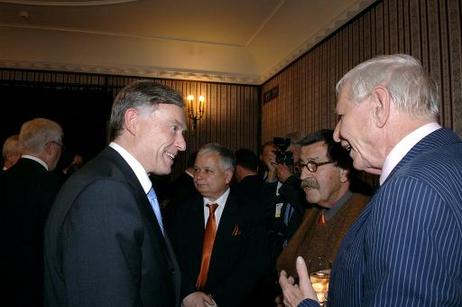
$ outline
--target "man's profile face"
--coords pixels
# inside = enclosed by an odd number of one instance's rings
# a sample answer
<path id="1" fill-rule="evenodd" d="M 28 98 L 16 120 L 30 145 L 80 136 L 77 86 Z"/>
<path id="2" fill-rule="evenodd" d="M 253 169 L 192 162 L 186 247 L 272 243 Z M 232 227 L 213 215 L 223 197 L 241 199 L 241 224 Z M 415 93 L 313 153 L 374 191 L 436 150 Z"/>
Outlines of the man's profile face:
<path id="1" fill-rule="evenodd" d="M 137 120 L 136 134 L 135 136 L 136 158 L 143 166 L 147 172 L 159 175 L 165 175 L 170 173 L 175 158 L 179 151 L 185 151 L 186 145 L 183 134 L 186 128 L 184 110 L 178 106 L 171 104 L 159 104 L 153 107 L 154 111 L 148 110 L 140 110 Z"/>
<path id="2" fill-rule="evenodd" d="M 353 160 L 353 166 L 359 170 L 364 170 L 371 173 L 377 174 L 377 169 L 381 168 L 379 146 L 377 146 L 377 138 L 374 134 L 375 128 L 372 117 L 374 105 L 373 100 L 370 96 L 366 98 L 361 103 L 355 103 L 349 96 L 349 85 L 344 85 L 339 94 L 337 102 L 336 111 L 338 115 L 338 121 L 334 133 L 334 140 L 340 141 L 342 146 L 350 152 L 350 156 Z"/>
<path id="3" fill-rule="evenodd" d="M 225 192 L 228 187 L 233 175 L 232 169 L 224 169 L 219 153 L 215 152 L 205 152 L 198 155 L 195 162 L 194 169 L 194 182 L 197 189 L 203 197 L 206 197 L 213 201 L 217 199 Z"/>
<path id="4" fill-rule="evenodd" d="M 305 167 L 301 167 L 301 174 L 302 186 L 305 192 L 306 200 L 310 203 L 319 205 L 328 208 L 332 207 L 342 195 L 338 195 L 345 192 L 340 191 L 342 183 L 342 176 L 341 169 L 334 163 L 329 163 L 317 167 L 316 172 L 311 172 Z M 306 164 L 310 161 L 320 163 L 330 161 L 327 155 L 327 144 L 322 141 L 305 146 L 301 146 L 300 162 Z"/>

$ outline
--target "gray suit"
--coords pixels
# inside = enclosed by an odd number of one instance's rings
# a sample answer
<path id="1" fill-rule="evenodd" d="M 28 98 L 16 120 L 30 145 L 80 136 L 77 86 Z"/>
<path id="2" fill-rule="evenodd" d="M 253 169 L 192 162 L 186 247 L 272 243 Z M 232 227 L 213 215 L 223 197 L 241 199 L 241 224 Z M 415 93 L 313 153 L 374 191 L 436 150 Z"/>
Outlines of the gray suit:
<path id="1" fill-rule="evenodd" d="M 180 276 L 179 268 L 168 239 L 164 238 L 143 188 L 131 168 L 116 151 L 108 147 L 68 180 L 58 195 L 48 218 L 45 234 L 45 306 L 112 306 L 160 306 L 179 306 Z"/>

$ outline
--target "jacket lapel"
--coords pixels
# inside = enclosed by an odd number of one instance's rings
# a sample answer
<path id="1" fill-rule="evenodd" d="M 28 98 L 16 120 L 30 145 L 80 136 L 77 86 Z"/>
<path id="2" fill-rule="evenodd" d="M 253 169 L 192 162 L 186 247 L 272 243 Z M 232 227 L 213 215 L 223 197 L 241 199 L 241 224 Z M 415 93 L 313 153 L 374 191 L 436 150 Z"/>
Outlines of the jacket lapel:
<path id="1" fill-rule="evenodd" d="M 436 130 L 422 139 L 415 145 L 411 149 L 395 167 L 387 178 L 383 184 L 384 184 L 395 174 L 410 161 L 412 160 L 424 152 L 430 151 L 445 145 L 460 142 L 459 138 L 452 130 L 445 128 L 441 128 Z"/>

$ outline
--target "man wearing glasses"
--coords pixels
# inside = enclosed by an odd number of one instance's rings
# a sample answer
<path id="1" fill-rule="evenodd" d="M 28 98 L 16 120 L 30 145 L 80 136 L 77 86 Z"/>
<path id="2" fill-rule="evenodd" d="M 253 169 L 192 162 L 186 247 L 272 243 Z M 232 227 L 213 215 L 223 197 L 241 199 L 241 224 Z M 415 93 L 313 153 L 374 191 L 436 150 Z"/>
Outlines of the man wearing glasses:
<path id="1" fill-rule="evenodd" d="M 285 248 L 278 259 L 277 265 L 278 271 L 285 270 L 290 276 L 297 276 L 295 265 L 297 256 L 302 256 L 307 264 L 310 259 L 322 257 L 333 263 L 341 240 L 351 225 L 362 211 L 368 200 L 368 192 L 358 188 L 352 167 L 352 161 L 347 152 L 340 144 L 333 142 L 333 130 L 324 129 L 307 136 L 300 141 L 301 153 L 299 165 L 301 172 L 301 186 L 305 193 L 306 199 L 310 204 L 315 204 L 307 210 L 302 223 Z"/>
<path id="2" fill-rule="evenodd" d="M 63 146 L 62 141 L 63 134 L 61 126 L 53 121 L 43 118 L 37 118 L 26 122 L 22 125 L 18 139 L 22 149 L 22 154 L 17 163 L 3 173 L 0 177 L 0 239 L 2 243 L 2 251 L 0 258 L 0 274 L 5 282 L 3 288 L 5 295 L 1 296 L 5 306 L 42 306 L 43 272 L 43 234 L 45 221 L 52 203 L 62 184 L 61 178 L 53 172 L 61 155 Z"/>

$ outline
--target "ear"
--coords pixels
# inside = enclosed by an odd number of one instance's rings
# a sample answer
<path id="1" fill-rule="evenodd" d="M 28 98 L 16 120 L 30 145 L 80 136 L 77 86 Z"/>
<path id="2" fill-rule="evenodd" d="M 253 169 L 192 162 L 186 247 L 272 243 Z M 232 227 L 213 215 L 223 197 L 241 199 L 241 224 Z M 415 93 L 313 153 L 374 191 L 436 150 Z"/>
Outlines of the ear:
<path id="1" fill-rule="evenodd" d="M 138 110 L 133 108 L 128 108 L 130 109 L 127 109 L 124 115 L 124 129 L 130 133 L 130 134 L 135 135 L 137 131 L 137 127 L 138 127 L 137 123 L 140 115 Z"/>
<path id="2" fill-rule="evenodd" d="M 349 170 L 341 168 L 340 169 L 340 182 L 343 183 L 347 182 L 349 180 L 348 176 L 349 174 Z"/>
<path id="3" fill-rule="evenodd" d="M 233 177 L 234 172 L 233 171 L 233 170 L 229 168 L 225 170 L 225 180 L 226 184 L 230 184 Z"/>
<path id="4" fill-rule="evenodd" d="M 53 151 L 53 144 L 51 142 L 47 142 L 44 147 L 44 150 L 47 155 L 52 155 Z"/>
<path id="5" fill-rule="evenodd" d="M 385 87 L 381 86 L 376 86 L 373 90 L 371 94 L 371 100 L 370 100 L 373 105 L 373 109 L 372 114 L 374 120 L 378 128 L 383 128 L 387 122 L 390 114 L 390 109 L 392 101 L 389 92 Z"/>

